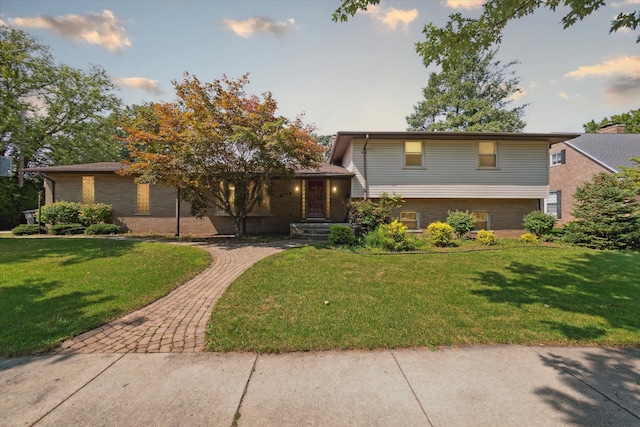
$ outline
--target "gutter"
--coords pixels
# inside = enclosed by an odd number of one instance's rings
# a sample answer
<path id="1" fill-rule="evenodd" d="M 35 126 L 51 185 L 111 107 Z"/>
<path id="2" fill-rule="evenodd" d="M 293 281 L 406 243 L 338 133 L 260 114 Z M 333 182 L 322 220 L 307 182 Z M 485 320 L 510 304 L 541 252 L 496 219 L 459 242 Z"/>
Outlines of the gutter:
<path id="1" fill-rule="evenodd" d="M 364 200 L 368 200 L 368 191 L 367 170 L 367 147 L 369 140 L 369 133 L 367 133 L 365 137 L 365 142 L 362 153 L 363 155 L 363 168 L 364 190 Z"/>

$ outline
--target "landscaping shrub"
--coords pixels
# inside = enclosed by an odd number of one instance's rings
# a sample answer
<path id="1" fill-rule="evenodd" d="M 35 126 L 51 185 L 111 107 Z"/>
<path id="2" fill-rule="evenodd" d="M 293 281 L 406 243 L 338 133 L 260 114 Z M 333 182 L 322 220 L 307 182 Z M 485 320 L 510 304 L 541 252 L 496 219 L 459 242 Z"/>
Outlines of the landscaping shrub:
<path id="1" fill-rule="evenodd" d="M 80 205 L 78 217 L 81 224 L 87 226 L 94 224 L 107 223 L 111 222 L 112 206 L 102 203 L 98 203 L 94 204 L 82 204 Z"/>
<path id="2" fill-rule="evenodd" d="M 355 236 L 352 227 L 344 225 L 332 225 L 330 228 L 329 242 L 333 245 L 351 245 L 356 241 Z"/>
<path id="3" fill-rule="evenodd" d="M 101 224 L 94 224 L 90 225 L 85 229 L 84 234 L 91 235 L 102 235 L 117 234 L 121 233 L 121 225 L 100 223 Z"/>
<path id="4" fill-rule="evenodd" d="M 389 224 L 392 220 L 392 211 L 400 204 L 404 202 L 401 196 L 391 196 L 384 192 L 380 197 L 380 201 L 377 203 L 369 199 L 350 203 L 349 208 L 349 215 L 350 221 L 353 226 L 356 237 L 361 238 L 365 236 L 383 224 Z"/>
<path id="5" fill-rule="evenodd" d="M 85 228 L 82 224 L 76 223 L 71 223 L 69 224 L 56 224 L 51 226 L 49 230 L 50 233 L 56 235 L 76 235 L 85 233 Z"/>
<path id="6" fill-rule="evenodd" d="M 389 224 L 384 224 L 379 227 L 377 231 L 383 249 L 394 252 L 415 250 L 415 245 L 404 224 L 398 220 L 394 220 Z"/>
<path id="7" fill-rule="evenodd" d="M 534 234 L 538 237 L 540 237 L 551 233 L 555 225 L 556 219 L 553 215 L 548 214 L 541 211 L 534 211 L 524 216 L 523 221 L 523 225 L 526 231 Z"/>
<path id="8" fill-rule="evenodd" d="M 449 211 L 447 216 L 446 223 L 450 225 L 453 229 L 456 235 L 460 238 L 468 233 L 474 229 L 475 223 L 475 219 L 473 215 L 468 211 Z"/>
<path id="9" fill-rule="evenodd" d="M 497 241 L 496 237 L 493 231 L 487 230 L 480 230 L 477 234 L 476 240 L 483 245 L 495 245 Z"/>
<path id="10" fill-rule="evenodd" d="M 40 221 L 46 224 L 56 225 L 57 224 L 76 224 L 80 222 L 79 215 L 81 204 L 76 202 L 70 202 L 62 201 L 42 206 L 41 211 L 41 216 Z"/>
<path id="11" fill-rule="evenodd" d="M 526 233 L 520 236 L 520 240 L 527 243 L 534 243 L 538 242 L 538 238 L 535 234 L 531 233 Z"/>
<path id="12" fill-rule="evenodd" d="M 434 245 L 441 247 L 449 246 L 453 240 L 453 234 L 454 230 L 449 224 L 437 221 L 430 224 L 427 228 L 427 232 L 430 238 Z"/>
<path id="13" fill-rule="evenodd" d="M 38 224 L 22 224 L 17 226 L 11 230 L 12 234 L 17 235 L 32 235 L 39 234 L 40 230 Z M 43 229 L 44 231 L 44 226 Z"/>

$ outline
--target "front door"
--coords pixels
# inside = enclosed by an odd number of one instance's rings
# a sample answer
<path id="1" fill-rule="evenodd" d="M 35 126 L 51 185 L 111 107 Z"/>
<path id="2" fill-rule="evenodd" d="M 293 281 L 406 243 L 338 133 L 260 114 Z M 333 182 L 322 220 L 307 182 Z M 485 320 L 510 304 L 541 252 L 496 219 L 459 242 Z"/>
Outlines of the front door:
<path id="1" fill-rule="evenodd" d="M 308 205 L 307 218 L 325 218 L 324 209 L 325 190 L 324 186 L 325 184 L 324 180 L 308 180 Z"/>

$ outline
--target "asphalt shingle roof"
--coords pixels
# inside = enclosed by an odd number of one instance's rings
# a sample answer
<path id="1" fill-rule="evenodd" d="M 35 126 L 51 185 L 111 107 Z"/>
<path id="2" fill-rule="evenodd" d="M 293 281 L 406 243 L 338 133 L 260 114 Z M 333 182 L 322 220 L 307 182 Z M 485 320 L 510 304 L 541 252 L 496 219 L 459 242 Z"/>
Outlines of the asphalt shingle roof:
<path id="1" fill-rule="evenodd" d="M 568 145 L 572 147 L 606 167 L 613 172 L 619 172 L 621 166 L 634 167 L 637 165 L 629 160 L 631 157 L 640 157 L 640 134 L 583 134 L 577 138 L 564 142 Z"/>

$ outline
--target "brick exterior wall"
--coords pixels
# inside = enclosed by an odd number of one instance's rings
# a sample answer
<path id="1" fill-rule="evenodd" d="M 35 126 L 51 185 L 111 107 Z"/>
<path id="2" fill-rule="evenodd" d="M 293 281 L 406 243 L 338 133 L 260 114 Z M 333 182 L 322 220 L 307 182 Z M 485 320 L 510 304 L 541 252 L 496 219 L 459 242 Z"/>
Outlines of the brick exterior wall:
<path id="1" fill-rule="evenodd" d="M 549 170 L 550 178 L 550 191 L 561 191 L 561 216 L 558 220 L 557 225 L 561 226 L 575 219 L 571 214 L 574 202 L 574 194 L 577 188 L 597 174 L 601 172 L 611 172 L 599 164 L 573 148 L 564 143 L 559 143 L 552 146 L 550 150 L 550 154 L 557 153 L 565 149 L 565 163 L 551 166 Z"/>
<path id="2" fill-rule="evenodd" d="M 137 187 L 132 177 L 118 175 L 114 173 L 48 173 L 49 179 L 45 180 L 45 204 L 61 201 L 82 201 L 82 176 L 95 176 L 95 203 L 104 203 L 112 206 L 115 221 L 124 226 L 125 231 L 137 233 L 174 234 L 176 230 L 176 190 L 159 185 L 151 185 L 149 193 L 150 207 L 150 215 L 136 215 Z M 300 222 L 302 218 L 301 197 L 302 179 L 293 180 L 274 180 L 270 190 L 270 214 L 249 215 L 246 222 L 246 230 L 249 235 L 289 233 L 289 223 Z M 183 202 L 180 209 L 180 234 L 197 236 L 235 233 L 234 221 L 226 214 L 217 212 L 215 208 L 210 209 L 201 219 L 193 217 L 190 212 L 190 204 Z M 331 222 L 342 222 L 347 215 L 346 202 L 349 198 L 350 178 L 326 181 L 331 188 L 330 205 Z"/>

